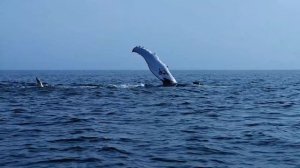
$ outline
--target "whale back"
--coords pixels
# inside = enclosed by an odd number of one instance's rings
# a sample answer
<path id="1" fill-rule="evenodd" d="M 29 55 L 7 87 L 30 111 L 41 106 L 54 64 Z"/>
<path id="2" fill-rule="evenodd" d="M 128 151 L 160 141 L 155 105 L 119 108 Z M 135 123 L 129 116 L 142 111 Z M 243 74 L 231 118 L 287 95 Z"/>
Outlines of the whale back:
<path id="1" fill-rule="evenodd" d="M 166 64 L 163 63 L 155 53 L 151 52 L 151 51 L 139 46 L 136 47 L 131 51 L 137 53 L 140 55 L 144 58 L 150 70 L 156 77 L 162 81 L 164 85 L 174 85 L 178 83 L 170 72 Z"/>

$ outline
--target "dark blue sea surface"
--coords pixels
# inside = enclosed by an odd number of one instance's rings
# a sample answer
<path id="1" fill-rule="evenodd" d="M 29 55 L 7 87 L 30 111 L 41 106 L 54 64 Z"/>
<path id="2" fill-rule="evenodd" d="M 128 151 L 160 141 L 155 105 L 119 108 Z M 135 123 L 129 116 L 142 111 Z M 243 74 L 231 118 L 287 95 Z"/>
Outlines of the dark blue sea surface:
<path id="1" fill-rule="evenodd" d="M 162 87 L 160 82 L 148 71 L 0 71 L 0 167 L 137 167 L 277 167 L 300 167 L 300 71 L 172 71 L 174 76 L 181 85 L 177 87 Z M 39 88 L 35 86 L 35 77 L 39 77 L 42 81 L 47 83 L 47 87 Z M 193 85 L 192 81 L 200 81 L 202 85 Z"/>

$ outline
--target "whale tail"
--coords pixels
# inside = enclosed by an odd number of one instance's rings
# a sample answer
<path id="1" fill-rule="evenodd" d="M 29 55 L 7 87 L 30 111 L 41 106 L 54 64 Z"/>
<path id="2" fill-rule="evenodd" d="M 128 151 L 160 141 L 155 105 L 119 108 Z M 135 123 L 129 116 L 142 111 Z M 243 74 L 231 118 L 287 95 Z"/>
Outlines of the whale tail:
<path id="1" fill-rule="evenodd" d="M 44 87 L 43 83 L 39 80 L 40 79 L 36 77 L 36 83 L 38 87 Z"/>
<path id="2" fill-rule="evenodd" d="M 177 84 L 177 82 L 173 76 L 170 72 L 167 65 L 162 62 L 156 54 L 148 50 L 143 47 L 139 46 L 133 48 L 132 52 L 134 52 L 142 56 L 145 60 L 150 70 L 158 79 L 162 81 L 164 86 L 172 86 Z"/>

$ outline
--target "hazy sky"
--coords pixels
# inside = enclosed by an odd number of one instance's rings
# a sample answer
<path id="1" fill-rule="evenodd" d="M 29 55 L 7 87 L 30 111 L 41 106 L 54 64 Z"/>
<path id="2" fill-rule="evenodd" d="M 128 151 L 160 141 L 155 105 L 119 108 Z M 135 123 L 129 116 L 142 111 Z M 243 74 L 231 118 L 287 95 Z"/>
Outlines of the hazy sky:
<path id="1" fill-rule="evenodd" d="M 135 45 L 141 45 L 153 51 L 172 69 L 300 69 L 300 0 L 295 0 L 0 0 L 0 69 L 128 69 L 147 69 L 147 65 L 141 57 L 130 52 Z"/>

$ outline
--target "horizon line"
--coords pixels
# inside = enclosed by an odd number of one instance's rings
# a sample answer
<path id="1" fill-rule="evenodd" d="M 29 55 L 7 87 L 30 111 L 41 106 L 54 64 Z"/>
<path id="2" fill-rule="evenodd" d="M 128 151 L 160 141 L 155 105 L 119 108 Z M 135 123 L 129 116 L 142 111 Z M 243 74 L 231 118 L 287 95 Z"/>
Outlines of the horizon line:
<path id="1" fill-rule="evenodd" d="M 0 71 L 149 71 L 149 69 L 0 69 Z M 173 69 L 169 71 L 299 71 L 300 69 Z"/>

